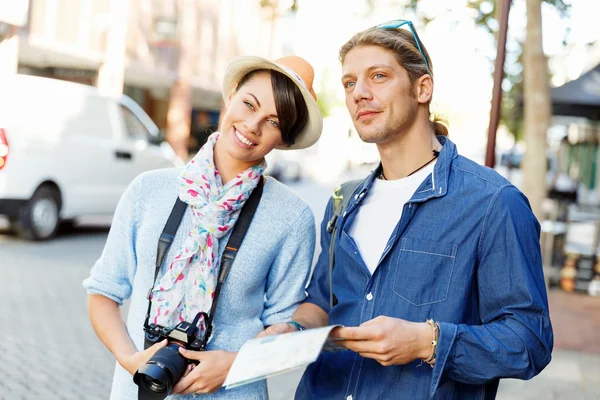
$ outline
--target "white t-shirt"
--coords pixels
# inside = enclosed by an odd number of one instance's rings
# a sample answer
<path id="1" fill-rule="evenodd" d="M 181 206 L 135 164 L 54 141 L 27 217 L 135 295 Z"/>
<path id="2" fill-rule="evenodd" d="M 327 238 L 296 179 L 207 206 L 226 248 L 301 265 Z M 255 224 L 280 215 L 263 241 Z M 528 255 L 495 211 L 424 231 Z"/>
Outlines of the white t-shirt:
<path id="1" fill-rule="evenodd" d="M 403 207 L 413 195 L 421 184 L 432 172 L 437 161 L 437 159 L 423 169 L 410 176 L 397 180 L 390 181 L 375 179 L 366 196 L 360 204 L 357 215 L 350 228 L 349 233 L 354 240 L 369 271 L 373 274 L 393 231 L 400 220 L 403 211 Z"/>

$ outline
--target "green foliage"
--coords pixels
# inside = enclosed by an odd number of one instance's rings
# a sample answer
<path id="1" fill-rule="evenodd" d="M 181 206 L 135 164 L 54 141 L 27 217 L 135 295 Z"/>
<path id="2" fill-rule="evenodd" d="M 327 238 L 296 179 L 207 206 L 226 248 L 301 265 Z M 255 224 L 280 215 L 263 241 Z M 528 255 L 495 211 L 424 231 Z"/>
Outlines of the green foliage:
<path id="1" fill-rule="evenodd" d="M 329 101 L 330 96 L 328 91 L 321 91 L 318 95 L 317 99 L 317 103 L 321 111 L 323 117 L 326 117 L 330 115 L 330 111 L 332 107 Z"/>
<path id="2" fill-rule="evenodd" d="M 277 9 L 279 5 L 279 0 L 259 0 L 260 7 L 264 9 L 266 8 Z M 299 0 L 293 0 L 292 3 L 287 10 L 288 11 L 293 13 L 298 11 L 299 5 Z"/>
<path id="3" fill-rule="evenodd" d="M 491 34 L 495 34 L 498 29 L 498 22 L 496 18 L 496 7 L 497 1 L 489 0 L 470 0 L 466 6 L 476 11 L 475 23 L 479 26 L 484 28 Z"/>
<path id="4" fill-rule="evenodd" d="M 337 107 L 343 107 L 344 103 L 337 98 L 335 89 L 338 83 L 338 80 L 334 78 L 334 76 L 330 68 L 326 67 L 321 73 L 321 77 L 322 87 L 318 94 L 317 98 L 317 102 L 321 110 L 323 117 L 331 116 L 330 109 Z"/>
<path id="5" fill-rule="evenodd" d="M 260 0 L 260 7 L 263 8 L 271 8 L 277 6 L 278 2 L 278 0 Z"/>
<path id="6" fill-rule="evenodd" d="M 564 18 L 568 18 L 570 15 L 570 4 L 564 2 L 564 0 L 544 0 L 544 2 L 551 5 L 559 12 L 560 16 Z"/>

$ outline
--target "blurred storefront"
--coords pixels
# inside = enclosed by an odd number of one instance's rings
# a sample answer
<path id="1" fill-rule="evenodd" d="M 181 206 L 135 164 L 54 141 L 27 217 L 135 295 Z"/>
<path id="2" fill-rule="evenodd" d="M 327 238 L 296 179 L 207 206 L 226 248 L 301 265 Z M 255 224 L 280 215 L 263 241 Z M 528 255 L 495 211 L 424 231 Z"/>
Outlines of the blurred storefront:
<path id="1" fill-rule="evenodd" d="M 119 91 L 128 95 L 141 105 L 162 130 L 166 130 L 169 102 L 177 87 L 187 86 L 189 94 L 183 98 L 189 111 L 189 125 L 193 132 L 193 112 L 218 113 L 221 107 L 220 81 L 227 61 L 236 55 L 251 54 L 274 58 L 282 55 L 283 45 L 277 33 L 281 27 L 280 12 L 265 7 L 258 1 L 235 0 L 12 0 L 0 2 L 0 39 L 12 33 L 18 40 L 18 44 L 12 44 L 12 55 L 18 62 L 18 72 L 100 86 L 113 93 Z M 7 65 L 7 57 L 3 56 L 1 65 Z"/>
<path id="2" fill-rule="evenodd" d="M 559 269 L 554 281 L 567 291 L 583 291 L 600 297 L 600 101 L 600 62 L 577 79 L 551 90 L 555 127 L 563 127 L 564 136 L 554 141 L 557 160 L 554 178 L 549 188 L 549 198 L 552 203 L 550 215 L 544 230 L 547 237 L 547 254 L 551 256 L 553 266 Z"/>

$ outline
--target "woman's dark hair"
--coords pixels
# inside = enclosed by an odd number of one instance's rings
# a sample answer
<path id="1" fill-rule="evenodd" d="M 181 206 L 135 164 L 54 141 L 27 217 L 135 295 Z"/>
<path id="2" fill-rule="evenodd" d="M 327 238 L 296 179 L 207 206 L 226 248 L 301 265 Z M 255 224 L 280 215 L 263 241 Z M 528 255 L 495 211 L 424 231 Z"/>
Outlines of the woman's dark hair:
<path id="1" fill-rule="evenodd" d="M 308 122 L 308 108 L 301 92 L 297 85 L 289 78 L 278 71 L 266 69 L 252 71 L 243 77 L 237 86 L 236 92 L 255 75 L 262 72 L 266 72 L 270 74 L 276 109 L 283 142 L 286 146 L 290 146 L 294 144 L 298 136 Z"/>

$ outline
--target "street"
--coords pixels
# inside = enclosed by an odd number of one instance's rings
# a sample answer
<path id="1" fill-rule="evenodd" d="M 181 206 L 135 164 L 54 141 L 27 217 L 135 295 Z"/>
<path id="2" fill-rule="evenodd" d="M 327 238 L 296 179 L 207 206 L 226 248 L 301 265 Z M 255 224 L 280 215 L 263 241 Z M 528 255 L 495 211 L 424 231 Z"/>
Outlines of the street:
<path id="1" fill-rule="evenodd" d="M 114 359 L 97 338 L 88 319 L 86 305 L 86 294 L 81 282 L 89 275 L 89 270 L 101 253 L 108 231 L 107 225 L 111 218 L 98 218 L 85 221 L 87 225 L 63 233 L 50 242 L 25 242 L 5 231 L 0 231 L 0 271 L 2 278 L 2 289 L 0 293 L 0 388 L 0 400 L 59 399 L 69 400 L 76 399 L 96 400 L 105 399 L 109 396 L 114 366 Z M 322 214 L 330 191 L 330 187 L 301 184 L 303 195 L 315 208 L 315 212 Z M 297 374 L 291 374 L 277 379 L 272 386 L 273 399 L 285 399 L 292 395 Z"/>
<path id="2" fill-rule="evenodd" d="M 86 294 L 82 286 L 82 281 L 101 252 L 108 231 L 106 227 L 89 226 L 76 228 L 49 242 L 34 243 L 20 240 L 5 232 L 0 234 L 0 270 L 2 278 L 2 288 L 0 295 L 0 400 L 43 399 L 107 399 L 110 391 L 114 362 L 112 356 L 97 339 L 88 320 L 86 308 Z M 528 382 L 510 380 L 502 383 L 498 399 L 600 399 L 600 358 L 597 353 L 589 354 L 557 349 L 552 363 L 541 375 Z M 304 183 L 293 186 L 311 205 L 319 222 L 333 185 Z M 301 370 L 270 379 L 269 386 L 272 400 L 291 399 Z"/>
<path id="3" fill-rule="evenodd" d="M 10 236 L 0 236 L 0 267 L 3 279 L 0 295 L 0 361 L 0 398 L 4 400 L 37 399 L 106 399 L 110 390 L 113 366 L 112 356 L 97 339 L 87 318 L 86 295 L 81 282 L 88 275 L 90 266 L 99 255 L 106 237 L 106 230 L 80 232 L 62 236 L 53 241 L 45 243 L 24 242 Z"/>

